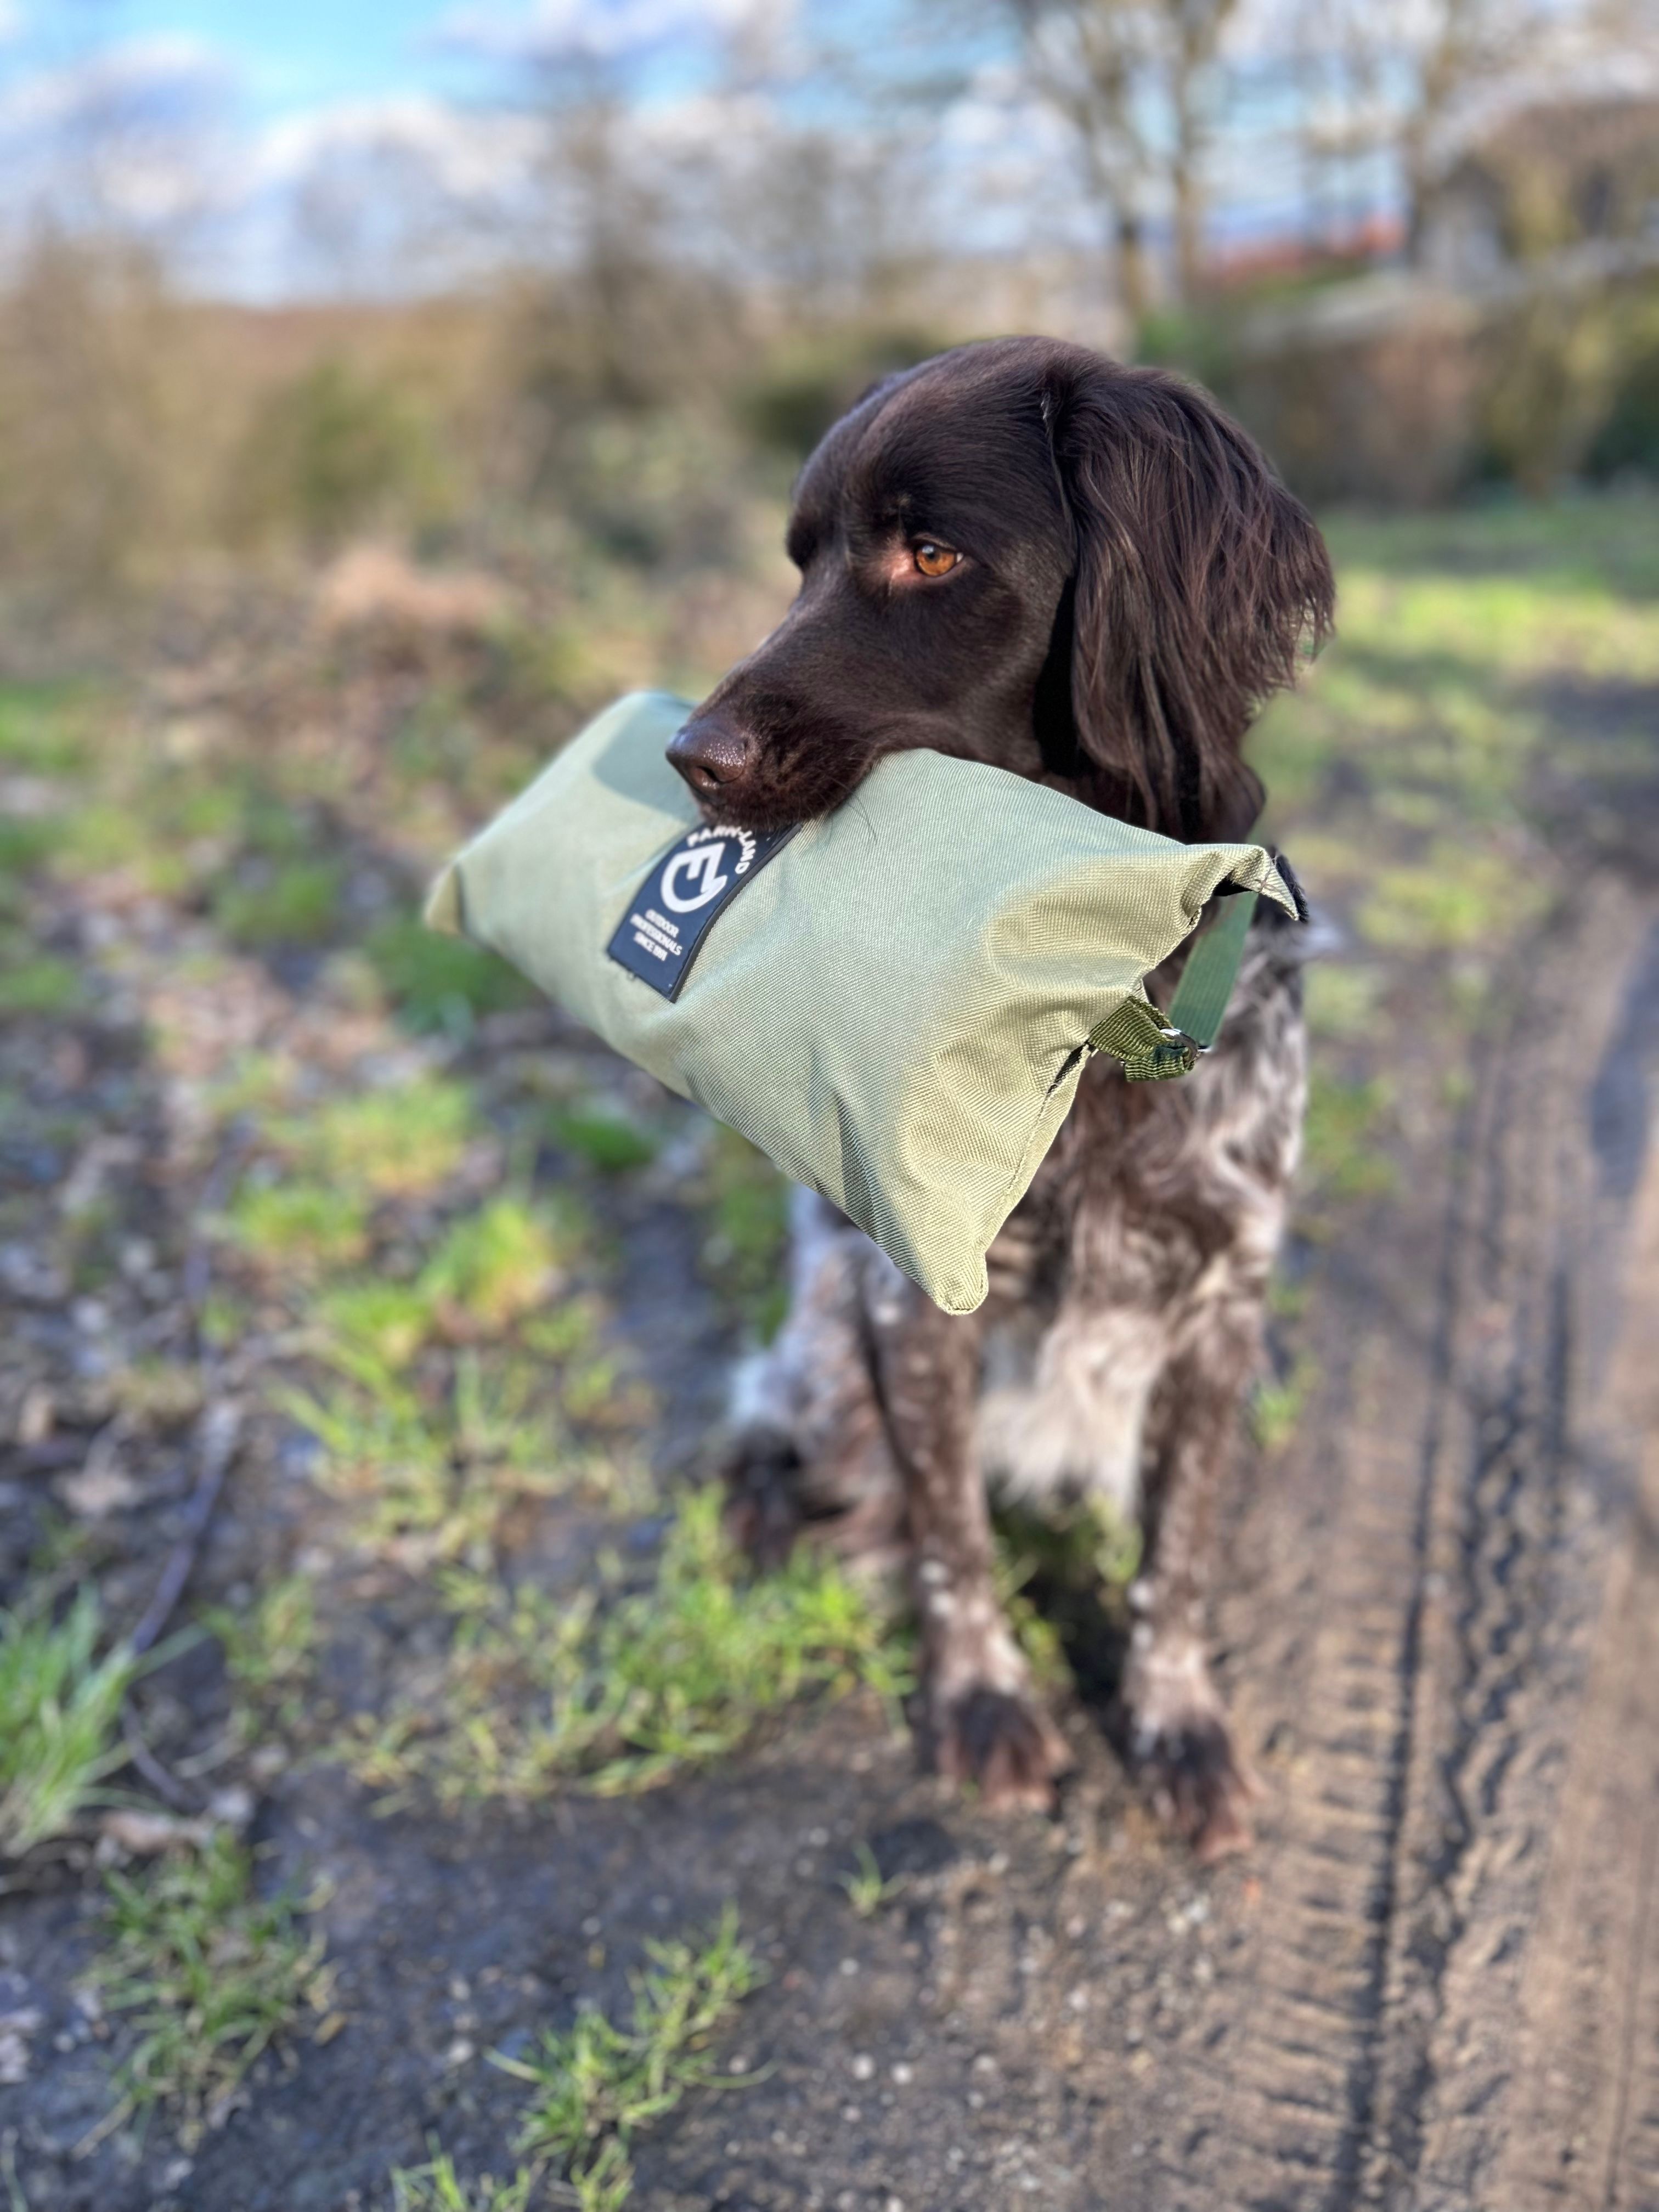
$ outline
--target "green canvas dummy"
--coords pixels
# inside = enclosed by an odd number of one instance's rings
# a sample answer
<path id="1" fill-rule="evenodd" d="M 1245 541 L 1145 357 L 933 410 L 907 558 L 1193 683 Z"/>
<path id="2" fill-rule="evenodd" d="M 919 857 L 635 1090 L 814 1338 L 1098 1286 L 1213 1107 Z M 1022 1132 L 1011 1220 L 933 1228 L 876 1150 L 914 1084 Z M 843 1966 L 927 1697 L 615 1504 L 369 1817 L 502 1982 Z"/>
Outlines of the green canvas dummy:
<path id="1" fill-rule="evenodd" d="M 1212 893 L 1226 882 L 1296 908 L 1267 851 L 1255 845 L 1185 846 L 1128 826 L 1002 769 L 916 750 L 884 758 L 836 813 L 770 838 L 707 827 L 664 750 L 690 710 L 681 699 L 647 693 L 620 700 L 564 748 L 532 785 L 452 861 L 432 890 L 428 921 L 497 951 L 620 1052 L 748 1137 L 786 1172 L 841 1206 L 945 1310 L 968 1312 L 987 1295 L 986 1249 L 1030 1182 L 1071 1105 L 1085 1061 L 1097 1048 L 1115 1052 L 1133 1075 L 1182 1073 L 1193 1050 L 1146 1002 L 1141 981 L 1190 934 Z"/>

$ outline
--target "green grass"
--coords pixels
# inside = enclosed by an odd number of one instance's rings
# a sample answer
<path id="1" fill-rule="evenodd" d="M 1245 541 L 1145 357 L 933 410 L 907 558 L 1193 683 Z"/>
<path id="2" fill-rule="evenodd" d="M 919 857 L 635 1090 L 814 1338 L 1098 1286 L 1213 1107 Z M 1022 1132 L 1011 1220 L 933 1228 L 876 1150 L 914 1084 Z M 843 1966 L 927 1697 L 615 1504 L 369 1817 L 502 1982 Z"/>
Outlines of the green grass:
<path id="1" fill-rule="evenodd" d="M 862 1919 L 872 1919 L 883 1906 L 902 1893 L 906 1884 L 902 1876 L 884 1878 L 874 1853 L 866 1841 L 860 1840 L 855 1849 L 856 1869 L 839 1878 L 855 1916 Z"/>
<path id="2" fill-rule="evenodd" d="M 1377 1143 L 1392 1096 L 1386 1079 L 1354 1081 L 1340 1080 L 1316 1067 L 1310 1083 L 1304 1134 L 1301 1182 L 1305 1204 L 1316 1209 L 1326 1204 L 1358 1201 L 1385 1195 L 1395 1187 L 1396 1171 L 1393 1162 Z"/>
<path id="3" fill-rule="evenodd" d="M 82 1813 L 102 1799 L 101 1783 L 127 1759 L 115 1737 L 123 1702 L 139 1669 L 130 1651 L 118 1644 L 98 1656 L 102 1618 L 96 1592 L 83 1587 L 59 1622 L 27 1611 L 0 1613 L 0 1856 L 15 1856 L 68 1830 Z"/>
<path id="4" fill-rule="evenodd" d="M 222 1832 L 199 1852 L 170 1856 L 142 1876 L 108 1875 L 110 1948 L 96 1961 L 93 1978 L 107 2010 L 127 2014 L 135 2041 L 117 2076 L 123 2113 L 143 2113 L 158 2106 L 168 2108 L 186 2149 L 223 2111 L 228 2099 L 260 2055 L 309 2008 L 323 2010 L 330 1988 L 321 1940 L 303 1931 L 301 1905 L 289 1891 L 262 1899 L 253 1893 L 252 1856 L 235 1839 Z"/>
<path id="5" fill-rule="evenodd" d="M 220 886 L 211 902 L 214 919 L 224 935 L 235 945 L 255 950 L 270 944 L 310 945 L 325 942 L 335 930 L 342 878 L 339 864 L 327 860 L 293 860 L 249 879 L 239 877 Z"/>
<path id="6" fill-rule="evenodd" d="M 337 1360 L 343 1352 L 349 1366 L 366 1359 L 394 1376 L 408 1366 L 430 1339 L 435 1323 L 431 1300 L 415 1285 L 365 1278 L 336 1284 L 315 1301 L 309 1316 L 320 1342 L 320 1355 L 325 1361 Z"/>
<path id="7" fill-rule="evenodd" d="M 263 1587 L 243 1608 L 216 1605 L 202 1612 L 202 1626 L 221 1644 L 232 1686 L 237 1694 L 238 1734 L 251 1741 L 264 1721 L 281 1729 L 292 1729 L 302 1720 L 319 1636 L 313 1584 L 298 1574 L 281 1577 Z"/>
<path id="8" fill-rule="evenodd" d="M 460 939 L 429 931 L 417 916 L 406 915 L 383 923 L 366 939 L 366 951 L 402 1023 L 417 1033 L 437 1032 L 465 1035 L 479 1017 L 534 1003 L 535 993 L 504 961 Z"/>
<path id="9" fill-rule="evenodd" d="M 368 1208 L 361 1195 L 325 1182 L 299 1181 L 270 1183 L 249 1180 L 242 1184 L 228 1211 L 224 1222 L 228 1237 L 253 1259 L 275 1268 L 306 1275 L 346 1266 L 361 1258 L 368 1246 Z"/>
<path id="10" fill-rule="evenodd" d="M 1317 1365 L 1304 1353 L 1294 1360 L 1287 1375 L 1259 1382 L 1250 1403 L 1251 1430 L 1260 1448 L 1270 1455 L 1282 1450 L 1292 1439 L 1319 1376 Z"/>
<path id="11" fill-rule="evenodd" d="M 76 1012 L 82 1002 L 86 991 L 82 972 L 74 963 L 53 955 L 31 952 L 21 937 L 0 937 L 0 1016 L 64 1016 Z"/>
<path id="12" fill-rule="evenodd" d="M 1385 1032 L 1387 1017 L 1383 1008 L 1384 977 L 1376 969 L 1322 962 L 1310 967 L 1305 976 L 1305 1008 L 1310 1031 L 1316 1039 L 1344 1041 Z"/>
<path id="13" fill-rule="evenodd" d="M 718 1489 L 688 1492 L 670 1523 L 651 1583 L 629 1589 L 613 1559 L 579 1589 L 556 1596 L 527 1582 L 507 1594 L 492 1575 L 456 1570 L 441 1581 L 453 1629 L 442 1692 L 363 1733 L 347 1753 L 362 1779 L 397 1793 L 424 1783 L 447 1803 L 498 1796 L 524 1802 L 564 1785 L 605 1796 L 638 1792 L 731 1754 L 769 1717 L 806 1693 L 836 1694 L 862 1684 L 895 1705 L 909 1683 L 908 1649 L 867 1597 L 833 1563 L 802 1547 L 780 1572 L 749 1575 L 724 1532 Z"/>
<path id="14" fill-rule="evenodd" d="M 560 1148 L 605 1175 L 620 1174 L 649 1164 L 656 1156 L 659 1145 L 651 1134 L 614 1111 L 591 1108 L 583 1109 L 556 1110 L 550 1118 L 550 1129 Z"/>
<path id="15" fill-rule="evenodd" d="M 520 2155 L 556 2163 L 582 2212 L 619 2212 L 633 2191 L 629 2147 L 636 2132 L 672 2111 L 691 2090 L 739 2086 L 720 2073 L 712 2040 L 763 1978 L 754 1956 L 739 1939 L 735 1909 L 728 1908 L 714 1936 L 700 1946 L 680 1941 L 647 1946 L 651 1966 L 632 1978 L 630 2017 L 620 2025 L 596 2009 L 580 2012 L 569 2029 L 545 2033 L 536 2057 L 524 2061 L 495 2055 L 493 2062 L 535 2092 L 517 2142 Z"/>
<path id="16" fill-rule="evenodd" d="M 472 1332 L 497 1334 L 543 1304 L 555 1283 L 563 1243 L 547 1210 L 505 1193 L 453 1224 L 421 1272 L 419 1291 L 435 1313 L 447 1312 Z"/>
<path id="17" fill-rule="evenodd" d="M 1367 940 L 1383 949 L 1413 952 L 1495 949 L 1534 921 L 1550 904 L 1551 888 L 1528 874 L 1524 866 L 1497 852 L 1467 851 L 1450 841 L 1436 846 L 1426 861 L 1380 869 L 1355 918 Z"/>
<path id="18" fill-rule="evenodd" d="M 86 723 L 94 696 L 82 684 L 58 683 L 0 683 L 0 762 L 9 769 L 49 775 L 70 774 L 82 766 L 86 751 Z"/>
<path id="19" fill-rule="evenodd" d="M 526 1499 L 559 1495 L 592 1480 L 593 1468 L 581 1454 L 569 1448 L 542 1370 L 522 1358 L 487 1361 L 475 1352 L 462 1352 L 441 1392 L 418 1388 L 362 1351 L 337 1342 L 331 1353 L 343 1379 L 318 1394 L 283 1386 L 273 1394 L 278 1407 L 321 1443 L 325 1455 L 319 1486 L 351 1508 L 354 1539 L 367 1551 L 402 1550 L 409 1565 L 465 1559 L 488 1563 L 504 1516 Z"/>
<path id="20" fill-rule="evenodd" d="M 417 1197 L 431 1193 L 453 1175 L 477 1129 L 471 1095 L 464 1083 L 432 1076 L 333 1099 L 307 1121 L 277 1124 L 270 1133 L 295 1158 L 302 1171 L 315 1173 L 336 1187 L 343 1184 L 378 1197 Z"/>
<path id="21" fill-rule="evenodd" d="M 510 2181 L 498 2181 L 488 2174 L 470 2182 L 462 2181 L 448 2155 L 434 2149 L 432 2160 L 417 2169 L 395 2169 L 391 2177 L 394 2212 L 527 2212 L 537 2193 L 538 2177 L 533 2169 L 520 2167 Z"/>

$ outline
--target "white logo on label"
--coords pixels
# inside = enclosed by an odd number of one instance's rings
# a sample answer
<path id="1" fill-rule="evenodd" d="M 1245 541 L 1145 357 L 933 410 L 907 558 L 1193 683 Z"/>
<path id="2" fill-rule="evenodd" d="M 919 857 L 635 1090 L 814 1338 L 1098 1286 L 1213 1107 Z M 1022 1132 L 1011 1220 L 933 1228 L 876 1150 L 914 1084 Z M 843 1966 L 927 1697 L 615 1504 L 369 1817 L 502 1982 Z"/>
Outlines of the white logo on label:
<path id="1" fill-rule="evenodd" d="M 660 887 L 662 900 L 672 911 L 689 914 L 707 905 L 727 888 L 732 878 L 720 871 L 726 848 L 723 841 L 675 854 L 664 869 Z M 682 896 L 675 887 L 682 878 L 700 884 L 690 896 Z"/>

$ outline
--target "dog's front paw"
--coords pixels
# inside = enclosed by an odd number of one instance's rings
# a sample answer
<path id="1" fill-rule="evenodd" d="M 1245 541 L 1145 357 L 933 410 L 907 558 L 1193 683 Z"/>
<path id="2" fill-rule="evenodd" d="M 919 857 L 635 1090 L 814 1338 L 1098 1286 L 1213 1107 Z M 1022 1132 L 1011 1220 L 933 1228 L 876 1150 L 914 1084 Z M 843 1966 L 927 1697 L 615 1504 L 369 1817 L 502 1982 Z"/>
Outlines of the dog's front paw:
<path id="1" fill-rule="evenodd" d="M 1201 1864 L 1249 1848 L 1255 1838 L 1249 1809 L 1261 1790 L 1236 1747 L 1197 1644 L 1183 1640 L 1175 1646 L 1155 1644 L 1132 1662 L 1126 1688 L 1134 1766 L 1158 1814 L 1170 1829 L 1190 1844 Z"/>
<path id="2" fill-rule="evenodd" d="M 803 1462 L 793 1442 L 781 1431 L 756 1425 L 739 1431 L 728 1444 L 720 1469 L 726 1489 L 726 1520 L 729 1534 L 757 1568 L 779 1566 L 787 1557 L 804 1526 L 801 1495 Z"/>
<path id="3" fill-rule="evenodd" d="M 1255 1840 L 1249 1808 L 1260 1791 L 1237 1751 L 1224 1722 L 1216 1715 L 1194 1715 L 1185 1722 L 1159 1729 L 1146 1741 L 1136 1730 L 1136 1767 L 1158 1816 L 1172 1832 L 1189 1844 L 1200 1863 L 1210 1864 L 1230 1854 L 1249 1849 Z"/>
<path id="4" fill-rule="evenodd" d="M 1027 1689 L 999 1689 L 980 1682 L 936 1705 L 932 1727 L 933 1765 L 940 1774 L 955 1784 L 972 1784 L 987 1808 L 1048 1810 L 1054 1802 L 1055 1780 L 1073 1762 L 1064 1738 L 1042 1706 Z"/>

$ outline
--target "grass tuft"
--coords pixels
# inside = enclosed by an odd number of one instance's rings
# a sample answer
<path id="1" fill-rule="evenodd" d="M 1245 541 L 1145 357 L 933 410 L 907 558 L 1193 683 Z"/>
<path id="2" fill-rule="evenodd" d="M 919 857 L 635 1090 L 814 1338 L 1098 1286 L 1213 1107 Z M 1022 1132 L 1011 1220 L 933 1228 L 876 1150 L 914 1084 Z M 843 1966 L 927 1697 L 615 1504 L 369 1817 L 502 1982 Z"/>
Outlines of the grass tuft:
<path id="1" fill-rule="evenodd" d="M 426 1077 L 394 1087 L 374 1090 L 331 1102 L 311 1123 L 279 1131 L 280 1140 L 293 1146 L 307 1166 L 332 1182 L 344 1182 L 380 1197 L 418 1197 L 437 1188 L 455 1170 L 474 1132 L 472 1101 L 465 1085 L 438 1077 Z"/>
<path id="2" fill-rule="evenodd" d="M 687 1493 L 667 1531 L 652 1583 L 625 1591 L 614 1561 L 580 1591 L 556 1595 L 527 1583 L 506 1595 L 491 1577 L 457 1570 L 442 1582 L 454 1629 L 441 1697 L 404 1712 L 349 1755 L 362 1778 L 397 1790 L 424 1779 L 447 1803 L 496 1796 L 528 1801 L 564 1782 L 604 1796 L 641 1791 L 732 1753 L 769 1716 L 808 1692 L 836 1693 L 862 1684 L 895 1705 L 908 1686 L 908 1651 L 864 1594 L 831 1562 L 802 1547 L 780 1573 L 750 1577 L 723 1530 L 721 1495 L 713 1487 Z"/>
<path id="3" fill-rule="evenodd" d="M 56 956 L 27 952 L 24 939 L 8 936 L 0 939 L 0 1016 L 64 1015 L 76 1012 L 82 1005 L 85 987 L 81 971 L 71 963 Z"/>
<path id="4" fill-rule="evenodd" d="M 593 1108 L 556 1111 L 550 1120 L 551 1133 L 560 1147 L 605 1174 L 620 1174 L 647 1165 L 655 1158 L 659 1146 L 653 1136 L 618 1114 Z"/>
<path id="5" fill-rule="evenodd" d="M 435 2149 L 429 2162 L 416 2169 L 396 2169 L 391 2176 L 394 2212 L 527 2212 L 538 2178 L 532 2169 L 520 2167 L 511 2181 L 498 2181 L 488 2174 L 467 2184 L 459 2178 L 449 2156 Z"/>
<path id="6" fill-rule="evenodd" d="M 113 1741 L 121 1706 L 139 1668 L 128 1649 L 118 1644 L 100 1659 L 95 1655 L 100 1631 L 100 1607 L 94 1590 L 86 1588 L 57 1625 L 24 1612 L 0 1613 L 0 1855 L 16 1856 L 68 1829 L 81 1812 L 99 1801 L 100 1781 L 125 1761 L 126 1753 Z"/>
<path id="7" fill-rule="evenodd" d="M 437 1312 L 450 1312 L 471 1332 L 498 1334 L 540 1305 L 550 1292 L 560 1254 L 558 1241 L 544 1213 L 504 1194 L 453 1224 L 421 1273 L 419 1290 Z"/>
<path id="8" fill-rule="evenodd" d="M 323 1183 L 301 1181 L 270 1183 L 249 1181 L 239 1190 L 227 1213 L 226 1225 L 231 1238 L 254 1259 L 269 1266 L 308 1273 L 348 1265 L 364 1255 L 368 1242 L 367 1207 L 354 1194 Z"/>
<path id="9" fill-rule="evenodd" d="M 236 2088 L 258 2058 L 308 2008 L 323 2010 L 330 1988 L 321 1937 L 307 1936 L 300 1925 L 301 1907 L 290 1892 L 264 1900 L 252 1894 L 251 1856 L 234 1838 L 222 1832 L 200 1853 L 168 1857 L 142 1876 L 107 1875 L 112 1946 L 93 1969 L 97 1990 L 109 2010 L 131 2014 L 137 2039 L 118 2076 L 125 2112 L 141 2113 L 162 2105 L 177 2112 L 179 2137 L 187 2148 L 222 2117 Z"/>
<path id="10" fill-rule="evenodd" d="M 479 1017 L 534 1003 L 534 991 L 504 961 L 464 941 L 430 931 L 417 917 L 404 915 L 382 924 L 367 939 L 367 954 L 404 1026 L 420 1033 L 437 1032 L 465 1036 Z"/>
<path id="11" fill-rule="evenodd" d="M 326 940 L 335 927 L 341 889 L 341 870 L 337 863 L 325 860 L 297 860 L 265 870 L 252 880 L 234 879 L 222 885 L 213 899 L 212 915 L 230 942 L 253 950 L 270 944 L 313 945 Z"/>
<path id="12" fill-rule="evenodd" d="M 883 1877 L 875 1854 L 867 1842 L 860 1839 L 855 1849 L 856 1869 L 839 1877 L 855 1916 L 862 1919 L 872 1919 L 882 1906 L 900 1894 L 905 1887 L 904 1876 Z"/>
<path id="13" fill-rule="evenodd" d="M 651 1966 L 631 1979 L 631 2020 L 621 2027 L 597 2010 L 580 2012 L 568 2030 L 545 2033 L 537 2057 L 526 2063 L 495 2054 L 493 2063 L 537 2090 L 517 2142 L 521 2154 L 557 2160 L 583 2212 L 618 2212 L 632 2191 L 629 2144 L 637 2130 L 674 2109 L 690 2089 L 737 2086 L 717 2071 L 711 2039 L 762 1978 L 760 1967 L 738 1936 L 736 1910 L 729 1905 L 712 1938 L 700 1948 L 682 1941 L 647 1945 Z"/>

